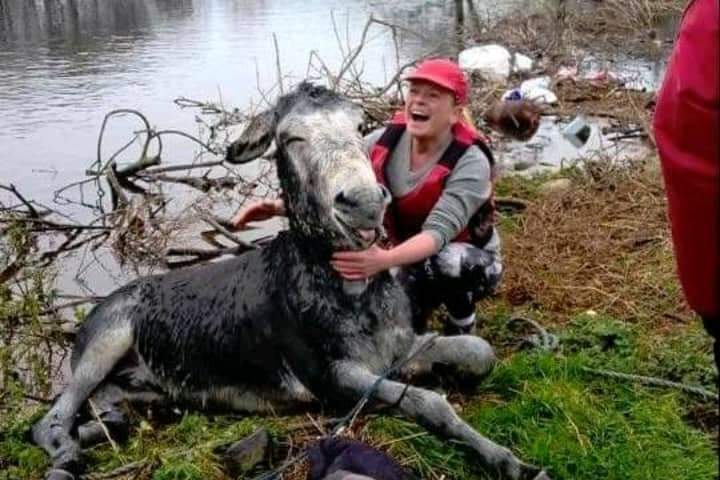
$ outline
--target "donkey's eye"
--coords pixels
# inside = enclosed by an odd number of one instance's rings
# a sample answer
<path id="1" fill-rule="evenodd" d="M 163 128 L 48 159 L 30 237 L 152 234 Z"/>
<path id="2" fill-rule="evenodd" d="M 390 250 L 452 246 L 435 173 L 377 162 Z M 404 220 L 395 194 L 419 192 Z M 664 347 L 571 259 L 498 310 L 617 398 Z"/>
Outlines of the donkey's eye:
<path id="1" fill-rule="evenodd" d="M 283 140 L 283 143 L 286 147 L 296 142 L 303 142 L 306 140 L 301 137 L 295 136 L 291 136 L 286 138 Z"/>

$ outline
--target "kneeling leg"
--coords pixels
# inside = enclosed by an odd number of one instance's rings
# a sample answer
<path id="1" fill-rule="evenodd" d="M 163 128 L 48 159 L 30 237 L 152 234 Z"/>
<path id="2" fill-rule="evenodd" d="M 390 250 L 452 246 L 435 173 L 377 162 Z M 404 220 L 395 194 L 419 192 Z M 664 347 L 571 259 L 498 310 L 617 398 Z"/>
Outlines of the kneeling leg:
<path id="1" fill-rule="evenodd" d="M 464 376 L 479 380 L 491 372 L 497 360 L 494 352 L 489 343 L 480 337 L 472 335 L 464 335 L 448 337 L 427 334 L 416 337 L 412 351 L 422 350 L 401 370 L 401 377 L 406 378 L 412 378 L 416 376 L 431 373 L 439 368 L 444 369 L 448 368 Z"/>

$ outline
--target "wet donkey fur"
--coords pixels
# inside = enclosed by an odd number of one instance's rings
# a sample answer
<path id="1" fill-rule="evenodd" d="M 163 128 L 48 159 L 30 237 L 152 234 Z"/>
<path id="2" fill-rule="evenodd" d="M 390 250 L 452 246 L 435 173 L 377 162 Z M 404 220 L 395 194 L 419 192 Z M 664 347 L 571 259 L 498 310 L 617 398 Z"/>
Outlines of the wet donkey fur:
<path id="1" fill-rule="evenodd" d="M 304 83 L 280 99 L 274 108 L 256 117 L 228 151 L 227 161 L 241 164 L 263 155 L 273 140 L 276 145 L 275 157 L 290 226 L 266 247 L 223 261 L 138 279 L 117 290 L 91 312 L 79 331 L 72 357 L 72 379 L 43 419 L 33 427 L 34 440 L 50 454 L 53 463 L 47 477 L 53 480 L 74 479 L 82 469 L 80 445 L 102 435 L 101 425 L 93 421 L 75 428 L 76 416 L 86 400 L 91 399 L 105 425 L 116 435 L 127 431 L 127 422 L 119 405 L 122 401 L 141 402 L 179 401 L 201 407 L 211 406 L 258 412 L 314 401 L 335 403 L 357 401 L 385 370 L 424 345 L 429 337 L 413 333 L 408 299 L 400 285 L 386 272 L 373 277 L 362 292 L 350 292 L 328 261 L 333 250 L 366 248 L 380 229 L 389 194 L 377 182 L 364 152 L 359 130 L 362 117 L 360 108 L 325 88 Z M 548 479 L 544 472 L 517 459 L 509 450 L 486 439 L 461 420 L 440 394 L 391 380 L 383 380 L 372 398 L 393 405 L 436 433 L 464 441 L 477 452 L 480 464 L 504 479 Z M 404 367 L 399 376 L 404 379 L 430 371 L 434 364 L 448 365 L 481 378 L 492 369 L 495 359 L 492 348 L 478 336 L 440 337 Z"/>

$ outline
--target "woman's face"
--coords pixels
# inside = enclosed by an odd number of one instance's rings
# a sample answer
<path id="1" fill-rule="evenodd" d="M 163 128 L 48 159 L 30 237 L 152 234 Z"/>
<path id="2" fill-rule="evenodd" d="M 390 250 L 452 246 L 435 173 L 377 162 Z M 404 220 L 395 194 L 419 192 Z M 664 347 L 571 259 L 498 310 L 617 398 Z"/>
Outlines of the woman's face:
<path id="1" fill-rule="evenodd" d="M 430 82 L 416 80 L 410 82 L 405 105 L 405 113 L 407 124 L 407 130 L 413 137 L 431 140 L 441 138 L 447 131 L 459 118 L 461 108 L 455 104 L 453 93 Z"/>

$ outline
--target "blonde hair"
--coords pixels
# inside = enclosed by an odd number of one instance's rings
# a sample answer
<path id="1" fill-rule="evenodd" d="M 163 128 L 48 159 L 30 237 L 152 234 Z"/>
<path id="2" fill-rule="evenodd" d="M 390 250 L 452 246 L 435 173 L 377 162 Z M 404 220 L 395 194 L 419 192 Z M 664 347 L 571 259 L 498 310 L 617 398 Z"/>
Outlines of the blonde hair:
<path id="1" fill-rule="evenodd" d="M 477 128 L 471 114 L 469 107 L 467 105 L 463 106 L 462 105 L 461 116 L 461 120 L 468 125 L 474 129 L 477 130 Z"/>

